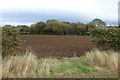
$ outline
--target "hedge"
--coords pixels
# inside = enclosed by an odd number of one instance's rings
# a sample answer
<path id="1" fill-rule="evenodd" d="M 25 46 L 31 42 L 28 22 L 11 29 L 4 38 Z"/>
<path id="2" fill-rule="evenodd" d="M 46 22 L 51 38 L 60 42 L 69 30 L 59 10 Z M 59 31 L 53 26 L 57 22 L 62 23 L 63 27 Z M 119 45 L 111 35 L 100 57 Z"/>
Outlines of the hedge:
<path id="1" fill-rule="evenodd" d="M 2 27 L 2 55 L 3 57 L 10 54 L 14 54 L 14 53 L 19 47 L 18 48 L 17 41 L 20 39 L 18 38 L 19 32 L 19 28 L 18 28 L 11 26 L 7 25 L 9 26 L 6 26 Z"/>
<path id="2" fill-rule="evenodd" d="M 105 44 L 109 44 L 111 48 L 115 50 L 119 50 L 120 52 L 120 28 L 95 28 L 97 29 L 93 29 L 90 31 L 90 35 L 95 39 L 93 41 L 97 44 L 98 48 L 100 46 L 103 46 Z"/>

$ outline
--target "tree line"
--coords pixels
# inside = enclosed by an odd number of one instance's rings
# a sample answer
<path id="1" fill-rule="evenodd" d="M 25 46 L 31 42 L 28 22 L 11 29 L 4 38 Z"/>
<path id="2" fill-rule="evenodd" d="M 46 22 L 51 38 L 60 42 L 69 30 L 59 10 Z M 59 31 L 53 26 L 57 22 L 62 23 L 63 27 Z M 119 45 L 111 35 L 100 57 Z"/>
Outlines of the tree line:
<path id="1" fill-rule="evenodd" d="M 75 23 L 67 22 L 60 22 L 54 19 L 50 20 L 45 21 L 47 22 L 38 22 L 34 24 L 29 25 L 31 26 L 23 25 L 19 25 L 16 27 L 20 28 L 20 34 L 37 34 L 52 35 L 78 35 L 82 36 L 89 35 L 89 30 L 97 28 L 104 28 L 106 27 L 106 23 L 100 19 L 95 19 L 89 23 L 85 24 L 80 22 Z M 108 26 L 111 27 L 118 27 L 116 26 Z"/>

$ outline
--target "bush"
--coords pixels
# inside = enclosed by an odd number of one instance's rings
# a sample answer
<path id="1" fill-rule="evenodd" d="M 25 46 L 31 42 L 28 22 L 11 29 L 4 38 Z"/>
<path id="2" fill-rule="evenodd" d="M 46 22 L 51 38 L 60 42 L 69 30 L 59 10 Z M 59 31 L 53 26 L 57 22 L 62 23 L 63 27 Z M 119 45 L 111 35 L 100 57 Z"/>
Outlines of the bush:
<path id="1" fill-rule="evenodd" d="M 103 28 L 99 28 L 91 30 L 90 34 L 92 34 L 90 35 L 94 38 L 94 42 L 98 45 L 96 46 L 101 46 L 105 44 L 109 45 L 111 45 L 109 46 L 115 50 L 120 50 L 120 28 L 107 28 L 101 29 Z"/>
<path id="2" fill-rule="evenodd" d="M 28 26 L 24 25 L 20 25 L 16 26 L 20 29 L 20 34 L 29 34 L 30 30 L 30 28 Z"/>
<path id="3" fill-rule="evenodd" d="M 18 38 L 17 36 L 19 35 L 19 28 L 18 28 L 11 26 L 7 25 L 3 27 L 2 28 L 2 53 L 3 57 L 7 55 L 15 53 L 13 52 L 16 51 L 18 48 L 17 44 Z"/>

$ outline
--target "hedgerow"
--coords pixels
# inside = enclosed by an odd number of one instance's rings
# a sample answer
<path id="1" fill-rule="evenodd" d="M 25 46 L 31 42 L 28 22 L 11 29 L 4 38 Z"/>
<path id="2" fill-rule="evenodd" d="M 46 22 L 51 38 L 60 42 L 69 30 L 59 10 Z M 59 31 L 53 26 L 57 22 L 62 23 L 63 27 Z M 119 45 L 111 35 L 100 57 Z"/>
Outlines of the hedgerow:
<path id="1" fill-rule="evenodd" d="M 18 38 L 19 32 L 19 28 L 7 25 L 3 27 L 2 28 L 2 55 L 3 57 L 10 54 L 13 54 L 15 50 L 16 51 L 19 47 L 17 45 L 17 41 L 20 39 Z"/>
<path id="2" fill-rule="evenodd" d="M 103 44 L 108 44 L 112 49 L 116 50 L 120 50 L 120 28 L 97 28 L 90 31 L 91 36 L 95 39 L 93 40 L 97 45 L 98 47 L 101 46 L 105 45 Z"/>

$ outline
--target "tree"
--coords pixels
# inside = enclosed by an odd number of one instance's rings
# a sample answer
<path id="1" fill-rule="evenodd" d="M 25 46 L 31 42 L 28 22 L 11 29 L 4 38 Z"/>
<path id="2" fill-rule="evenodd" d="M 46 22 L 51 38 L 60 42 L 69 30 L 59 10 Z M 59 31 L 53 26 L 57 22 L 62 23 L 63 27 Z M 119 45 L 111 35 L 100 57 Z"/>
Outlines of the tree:
<path id="1" fill-rule="evenodd" d="M 96 25 L 93 24 L 93 23 L 89 23 L 84 26 L 88 29 L 86 30 L 97 28 Z"/>
<path id="2" fill-rule="evenodd" d="M 82 23 L 78 22 L 77 25 L 77 35 L 84 35 L 85 34 L 85 30 L 84 23 Z"/>
<path id="3" fill-rule="evenodd" d="M 36 32 L 39 34 L 42 34 L 45 27 L 46 26 L 44 22 L 37 22 L 35 25 Z"/>
<path id="4" fill-rule="evenodd" d="M 46 27 L 44 28 L 44 32 L 48 34 L 60 34 L 60 26 L 61 26 L 59 22 L 56 20 L 48 20 L 46 23 Z"/>
<path id="5" fill-rule="evenodd" d="M 100 19 L 94 19 L 91 23 L 95 24 L 98 28 L 105 28 L 106 27 L 106 23 Z"/>
<path id="6" fill-rule="evenodd" d="M 72 28 L 70 24 L 63 23 L 62 28 L 62 29 L 64 33 L 64 35 L 70 35 L 72 31 Z"/>
<path id="7" fill-rule="evenodd" d="M 37 34 L 35 26 L 35 24 L 31 24 L 30 29 L 30 34 Z"/>
<path id="8" fill-rule="evenodd" d="M 95 24 L 91 23 L 89 23 L 85 25 L 85 31 L 87 35 L 90 35 L 90 31 L 96 28 L 97 28 Z"/>
<path id="9" fill-rule="evenodd" d="M 30 28 L 28 26 L 24 25 L 19 25 L 16 27 L 20 28 L 20 34 L 28 34 L 30 30 Z"/>
<path id="10" fill-rule="evenodd" d="M 69 22 L 64 22 L 66 21 L 62 22 L 66 24 L 72 24 Z"/>
<path id="11" fill-rule="evenodd" d="M 73 30 L 72 29 L 72 34 L 76 35 L 77 33 L 77 23 L 72 23 L 71 26 Z"/>
<path id="12" fill-rule="evenodd" d="M 50 19 L 52 20 L 47 20 L 46 24 L 50 22 L 59 22 L 55 19 Z"/>
<path id="13" fill-rule="evenodd" d="M 33 34 L 42 34 L 44 31 L 44 29 L 46 25 L 44 22 L 38 22 L 36 23 L 31 25 L 30 29 L 30 33 Z"/>

